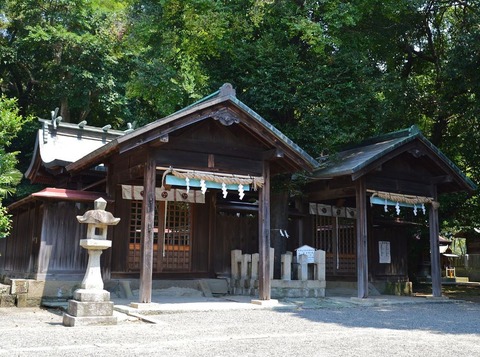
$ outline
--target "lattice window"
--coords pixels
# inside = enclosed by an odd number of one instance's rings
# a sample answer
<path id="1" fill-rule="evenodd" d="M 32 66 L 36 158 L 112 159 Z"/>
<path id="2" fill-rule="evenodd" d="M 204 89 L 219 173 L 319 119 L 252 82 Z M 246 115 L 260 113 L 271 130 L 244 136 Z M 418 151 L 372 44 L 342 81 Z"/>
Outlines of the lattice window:
<path id="1" fill-rule="evenodd" d="M 191 257 L 190 253 L 191 241 L 191 223 L 192 219 L 191 210 L 191 204 L 184 202 L 173 202 L 169 201 L 167 207 L 167 211 L 165 223 L 165 235 L 164 248 L 165 254 L 162 261 L 163 263 L 163 270 L 190 270 L 191 264 Z"/>
<path id="2" fill-rule="evenodd" d="M 191 264 L 190 246 L 191 242 L 191 209 L 189 203 L 181 202 L 168 202 L 167 207 L 167 214 L 165 215 L 165 201 L 158 201 L 156 205 L 154 224 L 153 269 L 156 272 L 164 270 L 190 270 Z M 139 271 L 141 262 L 141 232 L 142 210 L 142 201 L 131 200 L 130 215 L 129 242 L 128 267 L 128 271 Z M 159 227 L 159 216 L 163 216 L 165 220 L 165 227 Z M 165 231 L 165 241 L 163 241 L 163 236 L 162 231 Z"/>
<path id="3" fill-rule="evenodd" d="M 328 216 L 313 215 L 314 239 L 314 248 L 326 251 L 326 272 L 330 274 L 342 273 L 343 274 L 355 274 L 356 270 L 356 235 L 355 220 L 346 218 L 340 218 Z"/>
<path id="4" fill-rule="evenodd" d="M 128 265 L 128 271 L 138 271 L 140 268 L 140 262 L 141 260 L 140 253 L 141 227 L 142 201 L 130 201 L 130 217 L 129 242 Z"/>

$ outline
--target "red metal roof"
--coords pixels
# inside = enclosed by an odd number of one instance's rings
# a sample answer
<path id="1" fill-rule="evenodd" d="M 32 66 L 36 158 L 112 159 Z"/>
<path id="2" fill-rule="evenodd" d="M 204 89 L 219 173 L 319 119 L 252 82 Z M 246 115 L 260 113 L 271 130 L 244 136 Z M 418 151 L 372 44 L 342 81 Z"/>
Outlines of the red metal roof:
<path id="1" fill-rule="evenodd" d="M 46 188 L 38 192 L 32 194 L 31 196 L 39 198 L 46 198 L 63 200 L 84 202 L 85 201 L 93 201 L 101 197 L 105 198 L 108 196 L 104 193 L 99 192 L 83 191 L 54 188 Z"/>
<path id="2" fill-rule="evenodd" d="M 42 190 L 11 204 L 8 208 L 11 211 L 22 207 L 23 205 L 27 204 L 36 199 L 48 199 L 62 201 L 89 202 L 92 202 L 101 197 L 110 202 L 114 201 L 106 195 L 108 194 L 102 192 L 82 191 L 49 187 Z"/>

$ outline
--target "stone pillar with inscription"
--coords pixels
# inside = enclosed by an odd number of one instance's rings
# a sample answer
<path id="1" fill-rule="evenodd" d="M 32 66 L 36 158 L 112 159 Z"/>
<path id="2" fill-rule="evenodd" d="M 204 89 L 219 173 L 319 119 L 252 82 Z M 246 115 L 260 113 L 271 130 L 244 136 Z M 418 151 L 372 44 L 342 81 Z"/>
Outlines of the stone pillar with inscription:
<path id="1" fill-rule="evenodd" d="M 103 250 L 111 247 L 112 242 L 106 239 L 108 226 L 118 224 L 121 218 L 116 218 L 109 212 L 105 210 L 107 202 L 104 199 L 100 198 L 94 202 L 94 210 L 89 210 L 82 216 L 77 216 L 79 223 L 88 224 L 86 239 L 80 240 L 80 245 L 84 248 L 88 250 L 88 264 L 86 272 L 80 288 L 74 292 L 74 299 L 69 301 L 67 313 L 64 313 L 63 320 L 63 325 L 68 326 L 109 325 L 117 324 L 117 318 L 113 316 L 113 302 L 110 301 L 110 293 L 104 289 L 104 285 L 101 274 L 100 259 Z"/>

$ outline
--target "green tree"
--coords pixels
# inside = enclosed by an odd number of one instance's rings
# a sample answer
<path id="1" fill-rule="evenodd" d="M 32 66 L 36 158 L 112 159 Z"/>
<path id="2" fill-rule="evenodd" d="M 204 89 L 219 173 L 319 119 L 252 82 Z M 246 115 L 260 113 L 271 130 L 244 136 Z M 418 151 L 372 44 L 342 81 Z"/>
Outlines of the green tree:
<path id="1" fill-rule="evenodd" d="M 123 16 L 123 1 L 108 1 L 29 0 L 15 1 L 5 0 L 0 6 L 0 78 L 0 92 L 17 99 L 22 114 L 33 113 L 41 117 L 48 117 L 51 110 L 60 106 L 60 114 L 64 121 L 79 122 L 86 119 L 93 125 L 103 125 L 107 122 L 117 126 L 128 120 L 128 104 L 124 95 L 124 83 L 121 79 L 125 72 L 123 53 L 121 46 L 125 23 Z"/>
<path id="2" fill-rule="evenodd" d="M 4 96 L 0 96 L 0 101 L 0 239 L 8 234 L 11 227 L 10 219 L 5 207 L 2 204 L 3 199 L 9 195 L 12 195 L 15 191 L 15 186 L 20 182 L 22 175 L 16 168 L 18 152 L 8 152 L 7 149 L 13 139 L 20 130 L 23 124 L 30 119 L 22 117 L 19 112 L 15 99 L 8 99 Z"/>

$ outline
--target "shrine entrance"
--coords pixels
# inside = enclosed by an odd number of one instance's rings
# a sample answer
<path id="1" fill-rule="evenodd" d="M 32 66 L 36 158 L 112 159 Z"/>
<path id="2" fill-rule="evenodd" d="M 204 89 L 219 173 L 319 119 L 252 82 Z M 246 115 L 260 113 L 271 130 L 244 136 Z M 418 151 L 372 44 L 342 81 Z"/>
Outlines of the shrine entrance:
<path id="1" fill-rule="evenodd" d="M 314 248 L 326 251 L 326 271 L 327 277 L 337 277 L 341 276 L 348 277 L 356 277 L 356 220 L 351 218 L 331 216 L 314 215 L 313 221 L 314 229 Z"/>
<path id="2" fill-rule="evenodd" d="M 178 271 L 182 271 L 186 272 L 191 270 L 192 217 L 192 204 L 187 202 L 165 201 L 157 201 L 155 209 L 153 259 L 153 272 Z M 128 266 L 129 271 L 139 271 L 141 262 L 141 231 L 142 201 L 130 200 L 131 213 L 130 218 Z"/>

